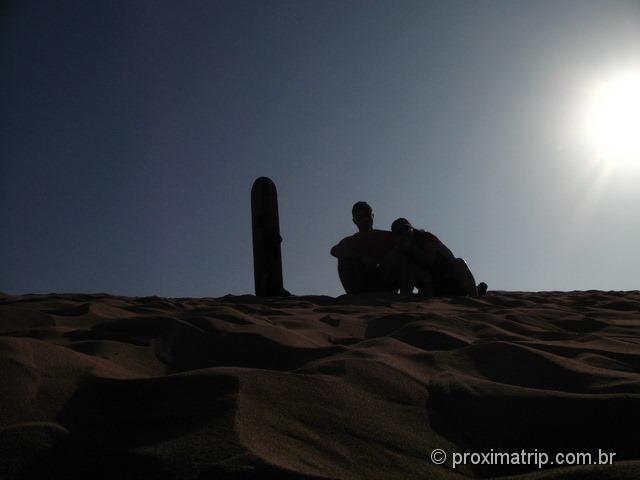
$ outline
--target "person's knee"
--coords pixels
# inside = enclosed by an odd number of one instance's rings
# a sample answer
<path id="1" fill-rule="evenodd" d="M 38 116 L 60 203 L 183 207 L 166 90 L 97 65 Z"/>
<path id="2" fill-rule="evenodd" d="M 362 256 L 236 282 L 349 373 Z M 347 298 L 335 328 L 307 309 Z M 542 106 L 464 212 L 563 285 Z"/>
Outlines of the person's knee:
<path id="1" fill-rule="evenodd" d="M 454 264 L 458 266 L 459 268 L 463 268 L 468 269 L 468 267 L 464 259 L 460 258 L 455 258 L 454 260 Z"/>
<path id="2" fill-rule="evenodd" d="M 357 266 L 362 263 L 359 260 L 351 258 L 347 258 L 341 257 L 342 258 L 338 258 L 338 269 L 348 269 L 357 268 Z"/>
<path id="3" fill-rule="evenodd" d="M 478 296 L 477 288 L 475 283 L 475 279 L 471 271 L 465 261 L 461 258 L 456 258 L 453 263 L 457 278 L 465 290 L 467 295 L 474 296 Z"/>

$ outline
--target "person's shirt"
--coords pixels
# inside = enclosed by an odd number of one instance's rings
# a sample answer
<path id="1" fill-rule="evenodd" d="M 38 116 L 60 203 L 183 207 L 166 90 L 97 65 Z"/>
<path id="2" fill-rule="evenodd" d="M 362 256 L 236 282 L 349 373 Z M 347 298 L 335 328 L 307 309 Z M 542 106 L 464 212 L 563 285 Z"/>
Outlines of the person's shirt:
<path id="1" fill-rule="evenodd" d="M 380 261 L 396 246 L 396 239 L 390 231 L 386 231 L 374 229 L 366 232 L 358 232 L 341 240 L 334 248 L 339 249 L 344 248 L 358 254 L 358 256 L 365 256 Z"/>

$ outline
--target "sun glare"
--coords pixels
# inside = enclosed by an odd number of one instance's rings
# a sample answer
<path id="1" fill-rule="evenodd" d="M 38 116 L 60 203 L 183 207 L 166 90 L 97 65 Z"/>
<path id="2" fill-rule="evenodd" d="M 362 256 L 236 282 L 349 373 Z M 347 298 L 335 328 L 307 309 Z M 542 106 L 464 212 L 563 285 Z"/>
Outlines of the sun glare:
<path id="1" fill-rule="evenodd" d="M 629 162 L 640 163 L 640 68 L 639 70 L 618 75 L 601 82 L 592 89 L 587 102 L 584 134 L 589 145 L 598 157 L 614 162 Z"/>

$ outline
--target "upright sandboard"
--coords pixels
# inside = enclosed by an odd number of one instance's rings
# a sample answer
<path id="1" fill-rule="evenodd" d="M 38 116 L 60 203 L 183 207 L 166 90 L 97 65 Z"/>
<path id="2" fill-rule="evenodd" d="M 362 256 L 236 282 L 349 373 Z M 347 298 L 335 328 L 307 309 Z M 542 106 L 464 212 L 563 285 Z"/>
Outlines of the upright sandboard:
<path id="1" fill-rule="evenodd" d="M 283 287 L 281 248 L 282 239 L 280 235 L 276 186 L 270 178 L 260 176 L 254 183 L 251 192 L 252 226 L 255 288 L 256 296 L 286 296 L 290 294 Z"/>

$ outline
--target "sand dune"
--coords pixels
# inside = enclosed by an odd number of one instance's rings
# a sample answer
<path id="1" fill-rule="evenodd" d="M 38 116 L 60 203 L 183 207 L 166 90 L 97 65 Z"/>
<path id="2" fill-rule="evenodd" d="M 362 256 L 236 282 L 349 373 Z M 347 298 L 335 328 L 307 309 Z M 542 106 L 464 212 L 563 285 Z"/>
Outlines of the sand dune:
<path id="1" fill-rule="evenodd" d="M 492 292 L 486 297 L 421 300 L 390 295 L 328 297 L 312 296 L 266 299 L 247 296 L 200 298 L 119 297 L 103 294 L 0 295 L 0 478 L 63 478 L 322 479 L 496 478 L 549 479 L 640 479 L 640 292 L 581 292 Z M 572 466 L 544 465 L 451 465 L 453 452 L 491 452 L 589 452 L 597 458 L 598 449 L 616 454 L 614 464 Z M 442 466 L 431 462 L 429 453 L 439 447 L 450 456 Z"/>

